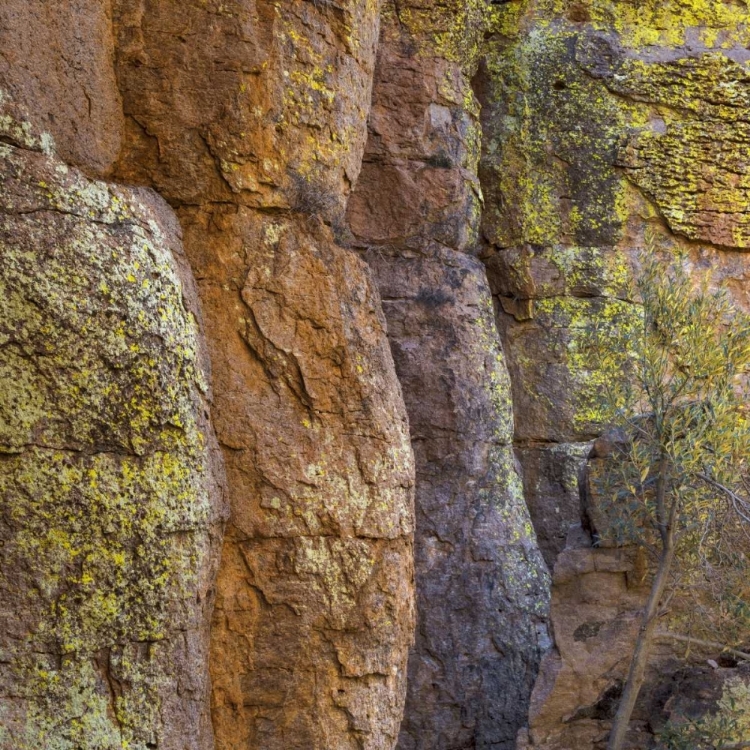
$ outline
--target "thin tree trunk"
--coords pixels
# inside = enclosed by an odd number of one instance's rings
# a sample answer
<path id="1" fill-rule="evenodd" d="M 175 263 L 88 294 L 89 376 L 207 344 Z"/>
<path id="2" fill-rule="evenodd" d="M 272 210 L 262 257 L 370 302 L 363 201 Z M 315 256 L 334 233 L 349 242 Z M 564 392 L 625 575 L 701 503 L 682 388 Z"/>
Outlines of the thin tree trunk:
<path id="1" fill-rule="evenodd" d="M 663 457 L 660 466 L 657 490 L 658 519 L 663 547 L 656 575 L 652 584 L 650 595 L 643 617 L 623 694 L 620 701 L 607 746 L 608 750 L 622 750 L 637 699 L 645 678 L 645 674 L 656 630 L 658 609 L 668 582 L 674 556 L 674 526 L 677 504 L 676 499 L 671 509 L 669 520 L 665 518 L 666 473 L 667 473 L 666 461 Z"/>

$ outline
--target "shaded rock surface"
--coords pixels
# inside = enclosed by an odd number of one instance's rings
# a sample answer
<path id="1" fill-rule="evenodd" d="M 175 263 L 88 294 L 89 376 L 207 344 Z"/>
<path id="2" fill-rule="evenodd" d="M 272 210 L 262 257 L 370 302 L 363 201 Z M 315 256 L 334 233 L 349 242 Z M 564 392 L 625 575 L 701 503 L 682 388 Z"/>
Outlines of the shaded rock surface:
<path id="1" fill-rule="evenodd" d="M 557 557 L 552 586 L 551 618 L 556 647 L 544 657 L 532 696 L 528 729 L 519 733 L 518 750 L 541 748 L 545 750 L 605 750 L 650 588 L 650 572 L 644 551 L 633 548 L 592 548 L 590 537 L 579 528 L 571 531 L 567 548 Z M 634 711 L 626 747 L 639 750 L 658 747 L 656 736 L 669 721 L 706 720 L 723 708 L 718 705 L 728 687 L 747 681 L 747 669 L 719 649 L 693 643 L 687 653 L 685 643 L 663 638 L 654 644 L 646 679 Z M 734 719 L 744 716 L 744 691 L 740 689 Z"/>
<path id="2" fill-rule="evenodd" d="M 416 644 L 410 655 L 407 704 L 398 745 L 402 749 L 513 748 L 518 727 L 524 724 L 531 685 L 546 638 L 546 573 L 529 520 L 512 448 L 513 409 L 506 362 L 494 322 L 491 296 L 484 267 L 475 257 L 481 196 L 476 171 L 479 150 L 478 107 L 470 86 L 487 8 L 484 3 L 385 3 L 368 138 L 362 173 L 349 202 L 347 217 L 354 247 L 360 248 L 375 274 L 388 322 L 389 337 L 408 410 L 417 469 L 415 554 L 418 618 Z"/>
<path id="3" fill-rule="evenodd" d="M 212 746 L 208 699 L 208 632 L 224 510 L 221 454 L 208 421 L 209 372 L 193 281 L 181 250 L 179 227 L 170 208 L 151 191 L 92 182 L 64 164 L 48 149 L 50 139 L 37 133 L 3 95 L 0 114 L 0 452 L 0 746 L 6 750 L 145 747 L 203 750 Z"/>

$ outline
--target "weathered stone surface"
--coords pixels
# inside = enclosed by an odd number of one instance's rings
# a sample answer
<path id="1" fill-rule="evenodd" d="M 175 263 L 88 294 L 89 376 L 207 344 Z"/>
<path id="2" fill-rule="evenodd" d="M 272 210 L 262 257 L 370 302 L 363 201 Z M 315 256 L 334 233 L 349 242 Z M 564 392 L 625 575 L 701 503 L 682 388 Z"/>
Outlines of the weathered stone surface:
<path id="1" fill-rule="evenodd" d="M 554 4 L 542 0 L 508 4 L 497 11 L 476 86 L 483 104 L 484 147 L 480 173 L 486 204 L 482 224 L 489 278 L 502 310 L 499 319 L 513 385 L 517 443 L 526 474 L 534 475 L 540 465 L 554 466 L 558 456 L 595 438 L 599 431 L 598 389 L 603 385 L 587 351 L 587 332 L 593 323 L 603 330 L 632 324 L 634 312 L 629 285 L 637 272 L 638 255 L 647 245 L 666 255 L 685 249 L 697 269 L 707 268 L 746 305 L 747 293 L 741 291 L 750 263 L 741 257 L 723 255 L 721 248 L 744 249 L 744 166 L 743 82 L 746 77 L 746 12 L 722 4 L 644 3 L 636 16 L 629 5 L 600 0 Z M 527 500 L 542 537 L 561 504 L 543 488 L 551 479 L 527 487 Z M 579 520 L 574 503 L 568 503 L 558 529 Z"/>
<path id="2" fill-rule="evenodd" d="M 591 448 L 588 443 L 566 443 L 536 446 L 532 443 L 519 446 L 515 452 L 523 468 L 524 497 L 532 517 L 540 548 L 550 569 L 554 567 L 555 558 L 565 547 L 572 520 L 580 518 L 582 512 L 579 479 L 581 468 Z"/>
<path id="3" fill-rule="evenodd" d="M 518 750 L 604 750 L 629 664 L 644 605 L 650 589 L 650 571 L 644 551 L 633 548 L 604 549 L 591 547 L 591 538 L 580 530 L 570 535 L 568 547 L 557 557 L 552 586 L 552 624 L 555 636 L 555 648 L 544 657 L 532 697 L 528 729 L 519 733 Z M 660 638 L 654 645 L 646 680 L 634 712 L 627 748 L 645 750 L 659 746 L 654 735 L 669 721 L 678 721 L 682 718 L 698 719 L 715 713 L 726 688 L 746 678 L 747 670 L 732 668 L 732 657 L 720 654 L 721 649 L 693 643 L 686 659 L 685 643 Z M 737 711 L 740 716 L 745 709 L 738 701 Z"/>
<path id="4" fill-rule="evenodd" d="M 642 574 L 640 560 L 635 549 L 598 549 L 572 544 L 558 556 L 553 577 L 551 614 L 556 647 L 544 657 L 532 697 L 528 733 L 523 733 L 524 743 L 519 743 L 520 747 L 550 750 L 599 750 L 604 748 L 631 654 L 640 619 L 640 612 L 648 594 L 648 582 Z M 669 644 L 657 644 L 647 686 L 642 693 L 646 701 L 660 670 L 675 670 L 678 662 Z M 632 747 L 647 748 L 645 735 L 641 735 L 641 743 Z M 635 718 L 641 718 L 643 711 L 640 706 Z"/>
<path id="5" fill-rule="evenodd" d="M 181 250 L 179 228 L 170 209 L 151 191 L 127 189 L 90 181 L 58 160 L 48 148 L 50 141 L 11 113 L 8 96 L 3 95 L 0 111 L 0 529 L 0 746 L 5 750 L 145 747 L 204 750 L 212 747 L 209 711 L 208 638 L 224 508 L 222 459 L 208 420 L 209 372 L 201 338 L 197 296 Z"/>
<path id="6" fill-rule="evenodd" d="M 360 259 L 333 245 L 329 230 L 313 219 L 302 221 L 289 217 L 260 221 L 253 210 L 218 209 L 213 213 L 183 211 L 186 239 L 200 283 L 214 359 L 218 434 L 225 451 L 233 509 L 220 577 L 212 647 L 215 723 L 218 748 L 392 748 L 403 708 L 408 647 L 413 637 L 413 572 L 411 559 L 413 463 L 405 414 L 385 334 L 379 298 Z"/>
<path id="7" fill-rule="evenodd" d="M 417 640 L 410 657 L 407 704 L 398 747 L 403 749 L 513 748 L 518 727 L 524 723 L 532 681 L 545 640 L 546 573 L 528 517 L 512 447 L 512 410 L 509 378 L 494 319 L 484 266 L 475 259 L 480 202 L 476 165 L 479 152 L 478 108 L 470 84 L 484 24 L 485 3 L 389 2 L 385 3 L 368 143 L 362 173 L 349 202 L 347 216 L 354 246 L 360 248 L 375 274 L 388 322 L 389 337 L 408 410 L 417 467 L 417 532 L 415 544 L 418 616 Z"/>
<path id="8" fill-rule="evenodd" d="M 357 178 L 364 146 L 379 15 L 378 2 L 234 2 L 145 3 L 117 0 L 118 73 L 128 120 L 126 143 L 117 171 L 124 179 L 152 183 L 179 208 L 187 249 L 204 304 L 216 389 L 215 421 L 226 459 L 232 512 L 221 568 L 212 647 L 213 715 L 217 748 L 353 750 L 393 748 L 403 709 L 408 648 L 413 638 L 413 463 L 404 406 L 388 346 L 379 298 L 362 261 L 334 242 L 350 184 Z"/>
<path id="9" fill-rule="evenodd" d="M 638 257 L 645 249 L 668 256 L 683 251 L 697 274 L 709 270 L 714 284 L 725 286 L 740 305 L 746 305 L 750 263 L 745 251 L 746 100 L 748 12 L 744 4 L 664 2 L 622 3 L 600 0 L 565 2 L 531 1 L 503 4 L 496 15 L 476 84 L 483 106 L 484 145 L 480 173 L 486 204 L 481 225 L 490 282 L 498 301 L 499 317 L 513 388 L 517 444 L 526 475 L 527 500 L 543 539 L 558 506 L 567 509 L 558 529 L 581 518 L 574 502 L 561 504 L 555 477 L 565 471 L 558 458 L 581 449 L 601 431 L 597 394 L 603 383 L 587 351 L 587 331 L 632 325 L 635 309 L 629 287 L 638 270 Z M 630 646 L 623 639 L 627 607 L 634 619 L 638 610 L 622 575 L 570 564 L 571 552 L 557 559 L 553 600 L 553 620 L 557 649 L 545 661 L 533 702 L 530 740 L 535 748 L 591 748 L 606 740 L 610 682 L 623 672 L 614 650 Z M 570 635 L 590 621 L 606 623 L 585 649 Z M 617 550 L 582 551 L 600 561 Z M 588 601 L 604 608 L 596 617 L 586 609 Z M 616 598 L 621 612 L 605 611 Z M 542 472 L 542 478 L 530 486 L 529 478 Z M 571 572 L 563 585 L 560 569 Z M 633 747 L 646 747 L 642 737 Z"/>
<path id="10" fill-rule="evenodd" d="M 619 178 L 614 168 L 620 136 L 616 104 L 600 95 L 603 87 L 577 66 L 576 24 L 527 28 L 522 8 L 533 18 L 534 3 L 502 8 L 478 78 L 483 107 L 484 151 L 480 173 L 487 204 L 481 227 L 487 244 L 483 253 L 492 289 L 499 301 L 498 325 L 501 330 L 513 386 L 516 444 L 523 469 L 527 502 L 550 567 L 564 545 L 569 526 L 580 521 L 577 473 L 588 451 L 587 444 L 599 431 L 598 403 L 601 380 L 593 369 L 586 337 L 592 322 L 605 327 L 627 326 L 632 308 L 627 299 L 631 273 L 627 252 L 616 247 L 622 231 L 617 209 Z"/>
<path id="11" fill-rule="evenodd" d="M 26 116 L 40 130 L 52 135 L 61 158 L 68 163 L 77 165 L 95 176 L 105 175 L 117 157 L 122 129 L 122 112 L 112 62 L 114 52 L 109 4 L 100 0 L 71 0 L 67 2 L 50 3 L 45 0 L 5 0 L 0 6 L 0 88 L 26 109 Z"/>
<path id="12" fill-rule="evenodd" d="M 358 176 L 365 139 L 379 17 L 379 0 L 347 0 L 337 3 L 296 0 L 281 3 L 270 0 L 166 0 L 114 0 L 118 71 L 126 116 L 125 147 L 117 172 L 129 182 L 152 184 L 171 202 L 202 204 L 212 201 L 229 201 L 262 208 L 285 208 L 328 216 L 340 214 L 349 187 Z"/>
<path id="13" fill-rule="evenodd" d="M 378 251 L 368 254 L 382 293 L 397 370 L 405 393 L 417 466 L 417 532 L 415 556 L 418 616 L 417 641 L 410 657 L 407 707 L 398 747 L 407 748 L 513 747 L 516 730 L 525 720 L 528 698 L 546 633 L 547 577 L 523 498 L 523 490 L 512 449 L 512 416 L 507 372 L 497 336 L 483 265 L 469 256 L 449 250 L 435 250 L 433 255 L 405 257 Z"/>

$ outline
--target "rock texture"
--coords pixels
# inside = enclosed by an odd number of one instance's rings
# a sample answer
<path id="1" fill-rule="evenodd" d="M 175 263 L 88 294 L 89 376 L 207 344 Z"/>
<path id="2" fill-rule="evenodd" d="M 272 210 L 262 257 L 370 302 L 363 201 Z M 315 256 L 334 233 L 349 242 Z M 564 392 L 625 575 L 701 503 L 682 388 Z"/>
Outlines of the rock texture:
<path id="1" fill-rule="evenodd" d="M 25 107 L 26 115 L 38 129 L 51 135 L 61 158 L 95 176 L 105 175 L 112 166 L 118 155 L 123 124 L 122 108 L 112 63 L 114 48 L 109 1 L 79 0 L 51 4 L 43 0 L 6 1 L 0 8 L 0 87 L 20 105 Z"/>
<path id="2" fill-rule="evenodd" d="M 482 218 L 483 250 L 509 365 L 516 413 L 515 441 L 523 467 L 526 496 L 548 563 L 556 566 L 552 613 L 557 649 L 546 658 L 533 700 L 530 737 L 535 748 L 597 747 L 605 741 L 610 714 L 598 708 L 618 675 L 616 649 L 628 639 L 614 610 L 637 612 L 639 601 L 625 584 L 624 570 L 600 571 L 617 552 L 578 550 L 562 553 L 569 525 L 580 521 L 575 469 L 600 430 L 596 393 L 602 382 L 586 353 L 586 331 L 594 324 L 604 329 L 628 325 L 636 312 L 627 289 L 638 270 L 639 252 L 686 253 L 697 273 L 710 270 L 714 284 L 725 286 L 740 304 L 746 306 L 749 265 L 744 234 L 745 106 L 748 12 L 743 3 L 644 2 L 638 6 L 601 0 L 554 3 L 530 0 L 502 5 L 494 19 L 475 86 L 482 102 L 483 150 L 480 172 L 486 203 Z M 597 635 L 578 642 L 572 635 L 589 623 L 603 623 Z M 561 576 L 576 555 L 587 558 L 585 566 L 563 582 Z M 633 746 L 645 747 L 643 736 Z"/>
<path id="3" fill-rule="evenodd" d="M 153 184 L 172 203 L 199 205 L 223 201 L 263 209 L 288 209 L 330 217 L 341 213 L 349 187 L 357 179 L 364 145 L 379 21 L 379 0 L 346 0 L 337 3 L 297 0 L 282 3 L 271 0 L 113 0 L 117 48 L 117 70 L 125 112 L 125 144 L 118 167 L 118 175 L 129 182 Z"/>
<path id="4" fill-rule="evenodd" d="M 403 708 L 407 651 L 413 632 L 413 572 L 411 558 L 413 464 L 404 412 L 385 335 L 379 299 L 360 260 L 332 244 L 330 231 L 311 220 L 309 227 L 293 220 L 260 221 L 255 214 L 243 212 L 226 220 L 235 240 L 224 231 L 206 232 L 199 214 L 186 223 L 188 238 L 199 237 L 206 251 L 202 290 L 214 343 L 215 379 L 225 398 L 217 400 L 216 420 L 226 456 L 234 509 L 222 565 L 213 637 L 214 720 L 219 748 L 384 748 L 393 746 Z M 225 269 L 237 270 L 243 280 L 239 291 L 220 284 Z"/>
<path id="5" fill-rule="evenodd" d="M 498 319 L 509 362 L 516 413 L 516 443 L 524 469 L 527 498 L 549 564 L 564 547 L 567 527 L 580 517 L 575 501 L 575 468 L 598 433 L 597 389 L 601 380 L 586 354 L 585 332 L 592 323 L 604 328 L 628 325 L 634 309 L 628 298 L 629 281 L 637 274 L 638 255 L 646 247 L 668 254 L 683 249 L 698 268 L 707 268 L 746 305 L 749 261 L 735 251 L 746 249 L 741 216 L 744 154 L 743 95 L 747 11 L 731 3 L 645 3 L 641 9 L 605 0 L 556 4 L 532 1 L 506 4 L 494 18 L 483 64 L 475 84 L 482 100 L 483 154 L 480 172 L 487 204 L 481 222 L 490 281 L 502 309 Z"/>
<path id="6" fill-rule="evenodd" d="M 558 648 L 545 656 L 526 743 L 592 748 L 603 736 L 620 662 L 604 649 L 626 642 L 641 593 L 631 579 L 631 552 L 565 546 L 570 527 L 581 520 L 578 471 L 601 427 L 597 389 L 603 384 L 586 351 L 586 329 L 629 325 L 636 312 L 628 290 L 644 248 L 667 255 L 685 250 L 692 265 L 750 308 L 748 82 L 750 10 L 735 0 L 112 0 L 6 0 L 0 9 L 0 472 L 0 745 L 4 748 L 260 750 L 464 750 L 513 748 L 548 639 L 549 569 L 557 565 L 552 602 Z M 222 458 L 231 519 L 222 539 Z M 208 721 L 209 618 L 212 727 Z M 222 544 L 215 612 L 213 578 Z M 197 298 L 206 317 L 204 349 Z"/>
<path id="7" fill-rule="evenodd" d="M 208 699 L 208 633 L 224 506 L 221 456 L 208 420 L 209 374 L 194 286 L 181 249 L 179 228 L 170 209 L 154 193 L 89 181 L 50 152 L 50 138 L 34 131 L 4 91 L 0 99 L 0 417 L 0 744 L 4 750 L 147 747 L 204 750 L 212 746 Z"/>
<path id="8" fill-rule="evenodd" d="M 403 709 L 407 651 L 413 637 L 413 462 L 404 407 L 387 342 L 379 298 L 363 262 L 335 243 L 349 186 L 357 177 L 364 145 L 380 4 L 353 0 L 342 4 L 309 2 L 147 3 L 117 0 L 118 73 L 127 117 L 126 145 L 117 168 L 122 179 L 152 183 L 178 207 L 188 253 L 198 281 L 205 313 L 217 395 L 214 419 L 226 459 L 232 514 L 225 544 L 212 637 L 213 716 L 217 748 L 386 749 L 394 746 Z"/>
<path id="9" fill-rule="evenodd" d="M 347 211 L 352 240 L 372 267 L 383 299 L 391 343 L 408 410 L 417 466 L 417 521 L 415 546 L 418 618 L 416 644 L 410 656 L 406 711 L 398 745 L 402 749 L 514 748 L 517 728 L 524 724 L 533 677 L 546 639 L 546 573 L 529 520 L 512 448 L 513 410 L 506 362 L 498 336 L 485 269 L 476 258 L 480 195 L 476 170 L 479 144 L 478 107 L 469 84 L 484 23 L 485 4 L 388 2 L 384 10 L 368 143 L 363 168 Z"/>

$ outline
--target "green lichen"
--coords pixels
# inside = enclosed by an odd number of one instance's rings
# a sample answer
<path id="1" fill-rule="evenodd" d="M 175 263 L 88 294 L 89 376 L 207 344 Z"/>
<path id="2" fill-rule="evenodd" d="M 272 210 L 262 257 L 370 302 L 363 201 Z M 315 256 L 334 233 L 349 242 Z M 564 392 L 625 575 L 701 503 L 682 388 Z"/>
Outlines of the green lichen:
<path id="1" fill-rule="evenodd" d="M 720 46 L 727 41 L 728 35 L 736 37 L 744 44 L 750 42 L 748 31 L 749 14 L 745 2 L 728 2 L 722 0 L 647 0 L 636 4 L 611 0 L 590 0 L 583 5 L 589 10 L 592 23 L 600 29 L 617 31 L 623 44 L 638 50 L 647 46 L 678 47 L 686 43 L 688 33 L 692 28 L 699 32 L 704 42 Z"/>
<path id="2" fill-rule="evenodd" d="M 0 395 L 0 487 L 4 507 L 0 513 L 0 594 L 15 607 L 5 614 L 24 623 L 21 638 L 0 638 L 3 680 L 24 703 L 22 715 L 10 716 L 8 703 L 0 716 L 13 750 L 145 749 L 163 741 L 163 698 L 176 691 L 181 665 L 175 661 L 176 632 L 193 627 L 191 611 L 209 549 L 209 531 L 215 517 L 202 392 L 207 389 L 199 357 L 196 319 L 187 311 L 169 240 L 152 213 L 133 197 L 101 183 L 92 183 L 49 158 L 2 145 L 0 152 Z"/>
<path id="3" fill-rule="evenodd" d="M 481 49 L 482 39 L 491 22 L 492 10 L 484 0 L 446 0 L 438 4 L 420 6 L 412 5 L 406 7 L 386 1 L 384 12 L 384 22 L 396 22 L 399 27 L 407 31 L 417 41 L 420 55 L 439 57 L 459 65 L 466 71 L 471 71 L 475 68 Z"/>
<path id="4" fill-rule="evenodd" d="M 580 40 L 574 31 L 555 27 L 540 27 L 510 44 L 503 38 L 495 38 L 487 47 L 487 66 L 492 95 L 487 117 L 489 139 L 485 146 L 485 160 L 497 182 L 488 186 L 497 198 L 489 213 L 492 242 L 502 247 L 522 243 L 550 245 L 566 240 L 579 245 L 616 245 L 623 222 L 616 209 L 624 189 L 624 181 L 614 168 L 623 131 L 632 113 L 609 93 L 603 83 L 592 78 L 579 66 Z M 513 207 L 511 211 L 499 211 L 499 205 Z"/>
<path id="5" fill-rule="evenodd" d="M 660 128 L 643 127 L 634 134 L 621 157 L 630 177 L 655 203 L 673 231 L 694 240 L 743 249 L 750 247 L 750 224 L 746 209 L 750 194 L 750 182 L 745 167 L 750 157 L 750 128 L 744 118 L 750 106 L 747 89 L 750 78 L 747 67 L 715 52 L 696 58 L 685 57 L 666 63 L 650 63 L 628 59 L 618 66 L 609 86 L 621 95 L 636 96 L 650 106 L 661 124 Z"/>
<path id="6" fill-rule="evenodd" d="M 484 191 L 488 201 L 483 232 L 504 258 L 525 258 L 506 280 L 506 305 L 534 335 L 533 354 L 523 350 L 521 333 L 515 333 L 508 351 L 522 392 L 542 409 L 536 413 L 541 420 L 563 412 L 565 424 L 553 428 L 572 437 L 594 435 L 601 417 L 596 398 L 607 377 L 591 365 L 589 332 L 595 327 L 613 332 L 633 324 L 638 312 L 628 300 L 627 283 L 633 270 L 616 249 L 621 246 L 632 250 L 646 223 L 664 219 L 674 234 L 716 245 L 744 249 L 750 246 L 750 229 L 746 211 L 750 190 L 744 167 L 750 159 L 750 132 L 746 126 L 748 68 L 728 56 L 724 49 L 745 49 L 750 12 L 745 4 L 695 1 L 624 3 L 601 1 L 542 0 L 504 4 L 494 17 L 491 37 L 486 44 L 488 97 L 483 114 L 486 136 L 483 159 Z M 688 40 L 693 48 L 681 56 L 673 50 Z M 709 47 L 701 55 L 694 52 L 700 42 Z"/>

